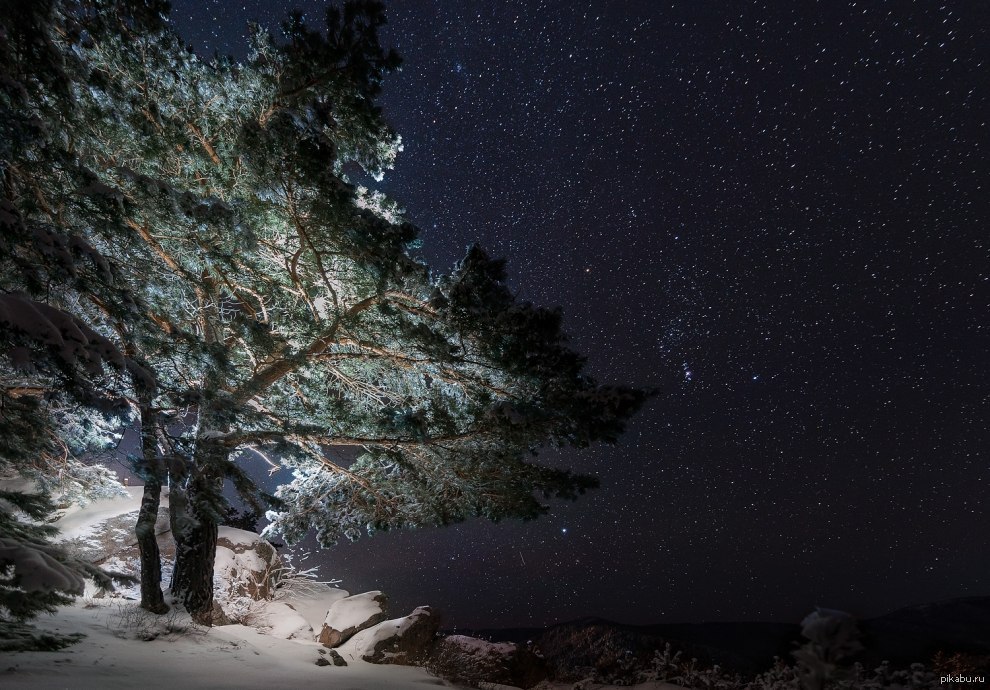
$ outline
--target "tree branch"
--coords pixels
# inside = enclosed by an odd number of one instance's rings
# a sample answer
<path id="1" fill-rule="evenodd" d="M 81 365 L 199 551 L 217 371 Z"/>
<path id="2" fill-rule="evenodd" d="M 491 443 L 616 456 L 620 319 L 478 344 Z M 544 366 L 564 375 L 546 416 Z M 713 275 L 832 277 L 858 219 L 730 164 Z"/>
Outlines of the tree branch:
<path id="1" fill-rule="evenodd" d="M 417 358 L 373 345 L 375 344 L 348 338 L 342 338 L 335 344 L 361 348 L 365 352 L 324 352 L 311 357 L 317 360 L 348 359 L 385 359 L 403 368 L 425 374 L 452 385 L 461 386 L 477 386 L 507 398 L 518 397 L 509 391 L 479 377 L 472 376 L 441 364 L 429 358 Z M 430 367 L 431 371 L 420 371 L 419 365 Z"/>
<path id="2" fill-rule="evenodd" d="M 374 295 L 356 303 L 346 310 L 340 318 L 336 319 L 327 332 L 313 341 L 308 347 L 292 356 L 287 356 L 273 362 L 259 372 L 256 373 L 232 392 L 234 402 L 243 402 L 259 394 L 285 376 L 301 367 L 310 359 L 325 352 L 329 347 L 335 343 L 341 322 L 366 310 L 388 297 L 396 297 L 413 300 L 416 298 L 398 292 L 390 291 L 378 295 Z"/>
<path id="3" fill-rule="evenodd" d="M 196 137 L 211 159 L 214 164 L 220 165 L 222 161 L 221 160 L 213 146 L 198 127 L 192 123 L 187 123 L 187 126 L 191 133 Z"/>
<path id="4" fill-rule="evenodd" d="M 210 439 L 211 442 L 229 448 L 253 444 L 260 445 L 279 443 L 290 443 L 294 444 L 315 443 L 328 446 L 356 446 L 360 447 L 375 446 L 392 448 L 437 446 L 450 442 L 484 438 L 485 434 L 480 431 L 474 430 L 461 433 L 418 439 L 408 437 L 404 438 L 337 436 L 329 435 L 325 429 L 308 429 L 303 428 L 284 431 L 257 431 L 233 432 L 216 436 Z"/>

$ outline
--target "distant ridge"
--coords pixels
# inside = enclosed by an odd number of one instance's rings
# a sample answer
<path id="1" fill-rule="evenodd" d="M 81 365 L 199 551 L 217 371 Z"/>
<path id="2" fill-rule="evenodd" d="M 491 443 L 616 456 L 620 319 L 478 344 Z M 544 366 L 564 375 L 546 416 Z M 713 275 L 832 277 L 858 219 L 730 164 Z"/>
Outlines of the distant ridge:
<path id="1" fill-rule="evenodd" d="M 796 642 L 802 641 L 799 624 L 763 622 L 715 622 L 638 625 L 622 623 L 598 617 L 585 617 L 540 628 L 459 629 L 455 632 L 496 641 L 531 642 L 549 657 L 558 654 L 588 656 L 597 639 L 603 645 L 624 645 L 636 653 L 662 648 L 667 643 L 687 657 L 696 657 L 705 663 L 718 663 L 724 668 L 746 674 L 759 672 L 771 667 L 775 655 L 789 661 Z M 964 597 L 904 607 L 874 618 L 860 620 L 861 641 L 866 649 L 856 658 L 869 667 L 887 659 L 895 666 L 906 666 L 913 662 L 929 663 L 937 652 L 990 655 L 990 597 Z"/>
<path id="2" fill-rule="evenodd" d="M 909 662 L 929 660 L 937 651 L 952 652 L 957 651 L 974 654 L 990 654 L 990 597 L 965 597 L 901 608 L 873 619 L 862 621 L 863 642 L 871 659 Z"/>

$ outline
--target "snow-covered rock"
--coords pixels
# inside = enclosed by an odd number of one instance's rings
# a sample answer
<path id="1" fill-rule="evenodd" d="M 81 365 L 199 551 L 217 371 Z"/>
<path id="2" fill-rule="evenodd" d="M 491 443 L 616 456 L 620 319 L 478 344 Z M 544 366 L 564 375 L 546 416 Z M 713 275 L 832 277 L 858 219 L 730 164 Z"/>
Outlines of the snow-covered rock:
<path id="1" fill-rule="evenodd" d="M 347 590 L 328 585 L 323 586 L 308 588 L 301 592 L 287 592 L 283 600 L 290 605 L 305 618 L 314 631 L 321 631 L 329 608 L 337 601 L 351 595 Z"/>
<path id="2" fill-rule="evenodd" d="M 313 629 L 304 617 L 289 604 L 285 602 L 271 602 L 266 605 L 261 614 L 264 623 L 269 629 L 267 634 L 284 639 L 294 639 L 311 641 L 313 637 Z"/>
<path id="3" fill-rule="evenodd" d="M 476 657 L 505 657 L 515 652 L 517 648 L 516 644 L 508 642 L 493 642 L 462 635 L 452 635 L 444 638 L 443 643 L 453 646 L 462 653 Z"/>
<path id="4" fill-rule="evenodd" d="M 372 591 L 336 600 L 330 607 L 325 618 L 318 640 L 322 644 L 327 647 L 337 647 L 357 633 L 380 623 L 385 620 L 387 609 L 387 597 L 380 591 Z"/>
<path id="5" fill-rule="evenodd" d="M 408 616 L 401 618 L 384 621 L 355 635 L 338 648 L 344 659 L 360 659 L 368 662 L 407 665 L 414 664 L 427 656 L 430 648 L 435 642 L 440 623 L 439 617 L 433 613 L 429 606 L 422 606 L 417 608 Z"/>
<path id="6" fill-rule="evenodd" d="M 318 665 L 327 666 L 331 665 L 342 667 L 347 666 L 347 662 L 340 655 L 336 650 L 330 650 L 320 649 L 320 654 L 325 655 L 320 657 L 316 663 Z"/>
<path id="7" fill-rule="evenodd" d="M 268 599 L 278 581 L 282 568 L 282 563 L 274 547 L 256 533 L 225 526 L 219 528 L 214 573 L 225 582 L 229 583 L 229 597 L 245 596 L 255 600 Z"/>

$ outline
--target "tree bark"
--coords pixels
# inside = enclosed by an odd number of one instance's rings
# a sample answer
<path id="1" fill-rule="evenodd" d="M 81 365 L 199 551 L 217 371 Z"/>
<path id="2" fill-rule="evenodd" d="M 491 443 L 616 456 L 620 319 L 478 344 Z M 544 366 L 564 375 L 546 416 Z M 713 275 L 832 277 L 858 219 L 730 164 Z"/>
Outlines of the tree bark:
<path id="1" fill-rule="evenodd" d="M 170 517 L 176 542 L 176 560 L 171 583 L 171 592 L 179 599 L 195 621 L 204 625 L 212 625 L 214 621 L 214 600 L 213 577 L 218 531 L 218 508 L 221 500 L 222 478 L 211 463 L 205 462 L 202 466 L 194 468 L 188 480 L 173 488 L 170 497 Z"/>
<path id="2" fill-rule="evenodd" d="M 218 525 L 216 521 L 198 511 L 193 511 L 199 513 L 194 517 L 195 523 L 187 526 L 181 538 L 177 538 L 176 562 L 171 585 L 172 592 L 177 596 L 195 621 L 204 625 L 212 625 L 214 621 L 213 575 L 218 529 Z"/>
<path id="3" fill-rule="evenodd" d="M 155 530 L 160 503 L 161 481 L 146 479 L 143 496 L 136 527 L 136 532 L 141 564 L 141 607 L 151 612 L 159 614 L 167 612 L 169 608 L 165 603 L 161 586 L 161 560 Z"/>
<path id="4" fill-rule="evenodd" d="M 141 607 L 153 613 L 160 614 L 167 612 L 169 608 L 165 603 L 161 587 L 161 560 L 155 530 L 159 510 L 162 484 L 162 466 L 157 454 L 156 425 L 150 406 L 143 405 L 141 412 L 142 416 L 141 429 L 143 462 L 141 473 L 144 477 L 143 495 L 135 530 L 140 555 L 141 573 Z"/>

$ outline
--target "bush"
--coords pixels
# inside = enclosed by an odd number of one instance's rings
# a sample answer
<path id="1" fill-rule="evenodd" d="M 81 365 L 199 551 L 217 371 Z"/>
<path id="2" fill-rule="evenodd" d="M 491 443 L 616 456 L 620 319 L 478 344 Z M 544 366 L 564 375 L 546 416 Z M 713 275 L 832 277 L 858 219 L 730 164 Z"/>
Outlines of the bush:
<path id="1" fill-rule="evenodd" d="M 165 615 L 151 613 L 134 603 L 120 601 L 114 605 L 106 620 L 106 627 L 117 637 L 123 639 L 131 638 L 146 641 L 151 641 L 159 638 L 193 633 L 205 634 L 207 629 L 193 621 L 189 615 L 174 607 Z"/>

